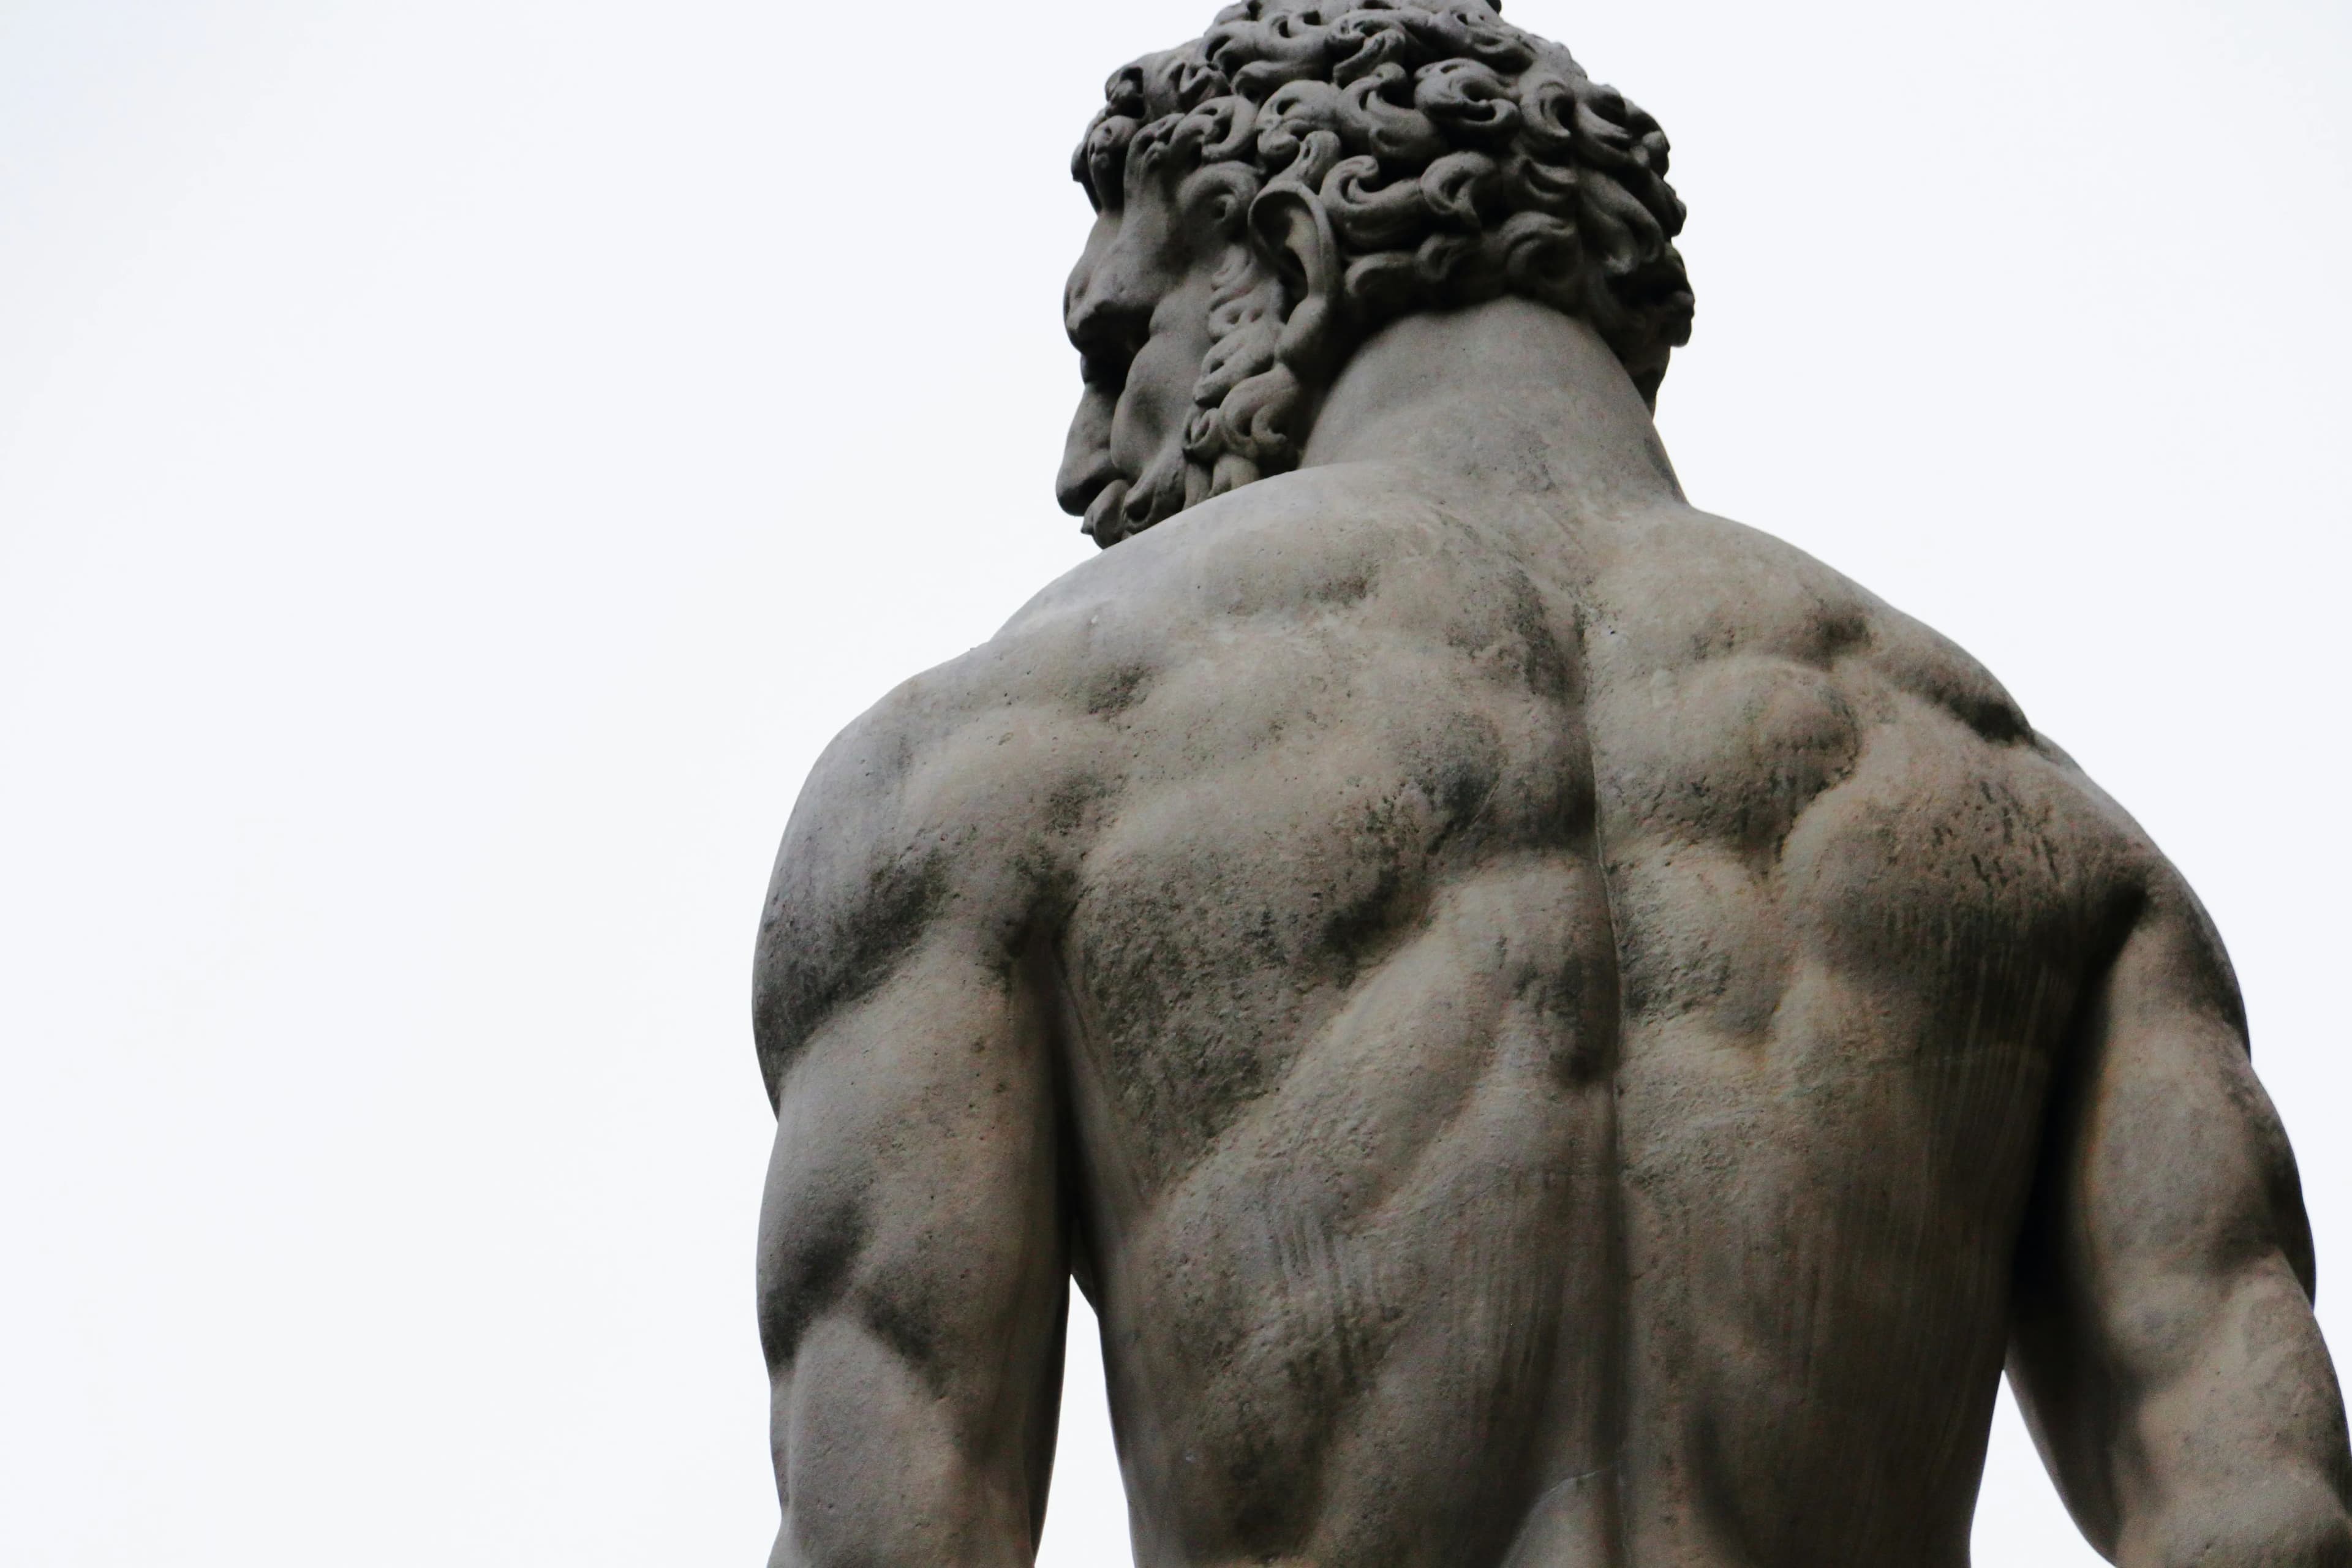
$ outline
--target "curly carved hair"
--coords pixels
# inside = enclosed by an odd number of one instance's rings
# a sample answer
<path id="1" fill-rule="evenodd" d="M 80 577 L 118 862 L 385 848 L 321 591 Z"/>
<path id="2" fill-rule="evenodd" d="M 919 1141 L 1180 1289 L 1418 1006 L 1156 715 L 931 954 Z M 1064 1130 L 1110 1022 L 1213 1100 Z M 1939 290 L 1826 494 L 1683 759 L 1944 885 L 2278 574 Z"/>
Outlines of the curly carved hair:
<path id="1" fill-rule="evenodd" d="M 1200 501 L 1297 463 L 1308 393 L 1345 350 L 1386 321 L 1413 311 L 1474 304 L 1510 292 L 1557 307 L 1593 326 L 1653 405 L 1672 350 L 1689 340 L 1694 300 L 1675 246 L 1685 211 L 1667 183 L 1669 144 L 1655 121 L 1612 89 L 1592 82 L 1565 48 L 1502 22 L 1498 0 L 1246 0 L 1227 6 L 1202 39 L 1115 72 L 1072 164 L 1097 211 L 1120 205 L 1127 178 L 1157 174 L 1173 183 L 1180 209 L 1209 204 L 1229 245 L 1213 280 L 1211 339 L 1179 461 L 1162 460 L 1130 486 L 1114 482 L 1087 509 L 1087 530 L 1106 546 Z M 1286 279 L 1251 239 L 1249 216 L 1277 197 L 1326 237 L 1339 267 L 1330 279 Z"/>

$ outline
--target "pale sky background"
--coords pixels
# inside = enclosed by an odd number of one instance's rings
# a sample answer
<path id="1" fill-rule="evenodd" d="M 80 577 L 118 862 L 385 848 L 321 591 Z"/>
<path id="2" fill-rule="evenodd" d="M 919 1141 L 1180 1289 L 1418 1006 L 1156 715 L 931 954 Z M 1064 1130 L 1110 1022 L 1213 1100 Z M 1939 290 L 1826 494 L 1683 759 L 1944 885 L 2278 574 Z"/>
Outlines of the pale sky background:
<path id="1" fill-rule="evenodd" d="M 772 852 L 798 784 L 826 738 L 897 680 L 982 639 L 1032 591 L 1092 552 L 1049 495 L 1076 370 L 1056 324 L 1059 286 L 1087 218 L 1065 162 L 1110 67 L 1204 26 L 1213 0 L 903 5 L 518 0 L 0 0 L 0 1560 L 30 1565 L 758 1564 L 775 1526 L 750 1284 L 753 1219 L 771 1125 L 748 1039 L 748 952 Z M 1786 536 L 1965 644 L 2169 848 L 2219 919 L 2248 992 L 2259 1064 L 2302 1154 L 2333 1341 L 2352 1344 L 2352 1074 L 2343 1052 L 2347 617 L 2352 19 L 2347 0 L 1511 1 L 1508 11 L 1657 113 L 1675 141 L 1699 326 L 1664 385 L 1660 423 L 1695 501 Z M 1045 1563 L 1084 1568 L 1127 1561 L 1090 1320 L 1078 1320 Z M 1980 1564 L 2088 1564 L 2004 1402 L 1977 1533 Z"/>

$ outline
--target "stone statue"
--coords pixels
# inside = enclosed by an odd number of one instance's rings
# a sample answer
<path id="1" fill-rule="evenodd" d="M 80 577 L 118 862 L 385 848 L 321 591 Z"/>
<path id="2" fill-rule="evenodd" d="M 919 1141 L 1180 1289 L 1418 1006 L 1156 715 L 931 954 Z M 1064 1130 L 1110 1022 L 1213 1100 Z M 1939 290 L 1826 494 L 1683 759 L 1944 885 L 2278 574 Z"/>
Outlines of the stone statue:
<path id="1" fill-rule="evenodd" d="M 1075 160 L 1098 217 L 1066 294 L 1086 384 L 1058 489 L 1105 552 L 1041 592 L 991 642 L 892 692 L 825 752 L 792 815 L 758 947 L 757 1042 L 779 1121 L 759 1249 L 782 1522 L 774 1564 L 1019 1564 L 1033 1558 L 1052 1461 L 1069 1277 L 1097 1308 L 1138 1560 L 1147 1565 L 1960 1565 L 2003 1366 L 2075 1520 L 2122 1564 L 2352 1565 L 2352 1468 L 2339 1393 L 2312 1310 L 2314 1254 L 2289 1147 L 2252 1070 L 2231 965 L 2195 897 L 2137 826 L 1959 649 L 1796 550 L 1686 504 L 1648 407 L 1692 317 L 1664 137 L 1652 119 L 1481 0 L 1246 0 L 1196 41 L 1120 69 Z"/>

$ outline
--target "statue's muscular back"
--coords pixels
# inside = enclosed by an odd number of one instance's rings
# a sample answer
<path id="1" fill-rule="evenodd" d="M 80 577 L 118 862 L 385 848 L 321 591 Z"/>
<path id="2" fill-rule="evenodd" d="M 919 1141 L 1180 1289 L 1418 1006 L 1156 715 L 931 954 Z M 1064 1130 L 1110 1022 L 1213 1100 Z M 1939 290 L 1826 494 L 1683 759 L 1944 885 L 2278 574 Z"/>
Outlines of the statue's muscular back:
<path id="1" fill-rule="evenodd" d="M 983 1072 L 991 1148 L 1027 1140 L 1026 1181 L 1050 1169 L 1050 1224 L 1098 1310 L 1143 1563 L 1959 1563 L 2010 1316 L 2011 1270 L 2070 1024 L 2157 871 L 2134 829 L 2028 731 L 2000 689 L 1962 654 L 1785 545 L 1675 505 L 1570 515 L 1523 500 L 1440 495 L 1384 467 L 1343 465 L 1255 485 L 1072 573 L 982 649 L 907 687 L 841 741 L 821 773 L 865 815 L 804 883 L 780 875 L 769 944 L 793 953 L 766 992 L 772 1076 L 793 1071 L 791 1043 L 891 969 L 927 921 L 978 931 L 1025 1013 L 1035 1090 Z M 769 1294 L 771 1355 L 824 1306 L 804 1284 Z M 854 1267 L 781 1272 L 854 1291 Z"/>

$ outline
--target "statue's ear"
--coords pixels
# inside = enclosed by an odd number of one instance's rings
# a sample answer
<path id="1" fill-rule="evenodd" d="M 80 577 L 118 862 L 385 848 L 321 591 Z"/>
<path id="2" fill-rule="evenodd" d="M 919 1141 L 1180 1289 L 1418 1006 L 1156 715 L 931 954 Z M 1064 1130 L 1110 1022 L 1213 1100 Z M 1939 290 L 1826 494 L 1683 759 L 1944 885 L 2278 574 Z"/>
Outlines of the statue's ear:
<path id="1" fill-rule="evenodd" d="M 1280 273 L 1297 301 L 1336 297 L 1339 283 L 1339 251 L 1329 218 L 1319 198 L 1300 184 L 1279 181 L 1259 193 L 1248 211 L 1252 237 L 1264 257 Z"/>
<path id="2" fill-rule="evenodd" d="M 1320 362 L 1333 340 L 1333 319 L 1340 300 L 1340 265 L 1339 249 L 1329 217 L 1318 197 L 1300 184 L 1278 181 L 1258 195 L 1250 207 L 1249 219 L 1253 243 L 1283 279 L 1293 300 L 1277 350 L 1278 357 L 1297 374 L 1309 374 L 1323 368 Z"/>

